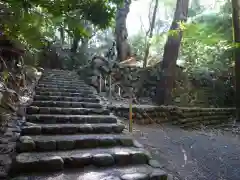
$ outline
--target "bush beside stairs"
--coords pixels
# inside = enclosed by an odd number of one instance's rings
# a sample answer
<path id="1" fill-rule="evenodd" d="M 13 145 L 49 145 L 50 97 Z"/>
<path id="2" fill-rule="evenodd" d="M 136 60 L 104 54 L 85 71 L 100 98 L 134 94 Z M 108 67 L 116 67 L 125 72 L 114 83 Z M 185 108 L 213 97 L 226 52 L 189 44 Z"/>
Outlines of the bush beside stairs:
<path id="1" fill-rule="evenodd" d="M 105 180 L 167 180 L 167 175 L 160 167 L 159 163 L 153 159 L 148 151 L 140 144 L 129 135 L 122 133 L 125 127 L 115 116 L 111 115 L 109 110 L 104 108 L 101 104 L 96 94 L 91 87 L 85 84 L 83 80 L 80 80 L 77 74 L 73 72 L 60 70 L 46 70 L 40 80 L 36 89 L 36 94 L 33 102 L 27 109 L 27 124 L 21 128 L 21 135 L 17 143 L 17 154 L 12 163 L 10 174 L 12 180 Z"/>

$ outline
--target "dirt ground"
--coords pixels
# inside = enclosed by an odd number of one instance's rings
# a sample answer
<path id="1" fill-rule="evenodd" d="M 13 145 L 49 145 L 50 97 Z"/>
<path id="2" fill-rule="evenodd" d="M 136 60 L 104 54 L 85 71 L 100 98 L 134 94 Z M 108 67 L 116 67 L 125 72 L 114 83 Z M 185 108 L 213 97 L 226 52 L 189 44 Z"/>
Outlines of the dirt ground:
<path id="1" fill-rule="evenodd" d="M 161 163 L 163 167 L 170 175 L 171 179 L 186 180 L 240 180 L 240 140 L 238 135 L 234 135 L 229 132 L 225 132 L 217 130 L 199 131 L 188 131 L 178 128 L 179 127 L 152 125 L 146 126 L 134 125 L 134 130 L 132 135 L 150 151 L 155 159 L 156 159 Z"/>

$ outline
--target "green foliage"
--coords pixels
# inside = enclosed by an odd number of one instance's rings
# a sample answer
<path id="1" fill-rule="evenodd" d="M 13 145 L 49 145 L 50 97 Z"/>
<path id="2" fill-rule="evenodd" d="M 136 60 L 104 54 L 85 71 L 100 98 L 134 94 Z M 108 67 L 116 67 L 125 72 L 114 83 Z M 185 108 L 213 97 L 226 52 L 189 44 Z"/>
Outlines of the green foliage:
<path id="1" fill-rule="evenodd" d="M 239 44 L 232 44 L 232 34 L 231 1 L 226 1 L 221 8 L 219 12 L 215 10 L 206 10 L 206 8 L 200 6 L 199 0 L 192 0 L 196 2 L 189 8 L 188 21 L 187 23 L 179 23 L 179 30 L 183 30 L 183 35 L 178 62 L 182 64 L 183 63 L 184 70 L 190 79 L 202 85 L 197 88 L 204 88 L 208 89 L 211 96 L 214 96 L 214 102 L 210 103 L 215 106 L 225 106 L 228 98 L 228 105 L 233 105 L 233 97 L 234 91 L 233 84 L 234 78 L 232 73 L 233 69 L 232 51 L 234 47 L 239 48 Z M 151 40 L 150 57 L 148 60 L 149 64 L 155 64 L 150 62 L 153 60 L 150 58 L 154 57 L 155 61 L 161 61 L 166 37 L 170 35 L 174 36 L 178 33 L 178 29 L 173 31 L 155 33 Z M 140 33 L 130 38 L 130 41 L 133 46 L 135 52 L 140 56 L 139 60 L 141 60 L 144 54 L 146 41 L 144 32 L 140 32 Z"/>
<path id="2" fill-rule="evenodd" d="M 129 38 L 129 41 L 133 50 L 133 52 L 137 55 L 137 59 L 138 61 L 143 60 L 145 54 L 146 46 L 147 42 L 149 41 L 151 45 L 150 48 L 149 57 L 148 62 L 153 61 L 159 62 L 160 60 L 157 56 L 160 54 L 162 54 L 165 41 L 167 33 L 156 34 L 155 33 L 151 39 L 146 38 L 146 37 L 145 33 L 140 31 L 139 33 Z M 156 64 L 153 62 L 151 62 L 151 64 Z"/>
<path id="3" fill-rule="evenodd" d="M 225 3 L 223 7 L 220 12 L 208 11 L 197 15 L 192 18 L 190 22 L 186 25 L 186 29 L 184 30 L 181 49 L 180 58 L 184 63 L 185 70 L 188 74 L 190 78 L 196 81 L 200 82 L 201 85 L 209 88 L 214 100 L 211 104 L 215 106 L 229 106 L 233 105 L 234 99 L 233 95 L 234 93 L 232 67 L 233 67 L 232 52 L 234 46 L 237 46 L 232 44 L 232 31 L 231 27 L 232 25 L 230 12 L 228 8 L 229 3 Z"/>
<path id="4" fill-rule="evenodd" d="M 112 20 L 114 16 L 115 10 L 115 3 L 121 0 L 86 0 L 82 1 L 72 0 L 73 1 L 65 0 L 56 0 L 52 1 L 44 0 L 32 0 L 28 1 L 22 0 L 17 1 L 13 0 L 7 0 L 0 4 L 3 8 L 3 12 L 0 17 L 1 22 L 2 26 L 1 30 L 12 39 L 19 39 L 23 43 L 30 47 L 34 47 L 38 48 L 44 45 L 44 41 L 40 41 L 41 39 L 56 40 L 56 29 L 61 26 L 68 32 L 70 36 L 78 35 L 80 37 L 89 35 L 84 26 L 81 20 L 86 20 L 91 22 L 100 28 L 105 28 L 111 25 Z"/>
<path id="5" fill-rule="evenodd" d="M 188 24 L 183 36 L 181 52 L 182 57 L 181 58 L 185 60 L 185 65 L 187 72 L 197 72 L 202 70 L 200 69 L 207 69 L 211 71 L 217 72 L 226 71 L 232 63 L 231 62 L 231 51 L 232 47 L 231 42 L 231 33 L 232 35 L 231 28 L 231 18 L 229 14 L 223 13 L 207 12 L 209 13 L 203 13 L 194 17 L 191 22 Z"/>
<path id="6" fill-rule="evenodd" d="M 133 51 L 137 56 L 137 60 L 143 60 L 144 55 L 146 46 L 146 38 L 144 33 L 139 32 L 139 33 L 131 37 L 130 38 L 130 42 L 132 49 L 133 47 Z"/>

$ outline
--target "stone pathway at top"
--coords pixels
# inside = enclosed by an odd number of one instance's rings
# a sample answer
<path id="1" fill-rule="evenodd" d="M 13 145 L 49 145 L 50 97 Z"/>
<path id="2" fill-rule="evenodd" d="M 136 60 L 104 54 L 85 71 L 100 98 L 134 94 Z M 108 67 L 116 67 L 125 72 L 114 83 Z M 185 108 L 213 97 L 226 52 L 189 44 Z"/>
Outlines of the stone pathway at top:
<path id="1" fill-rule="evenodd" d="M 81 80 L 73 72 L 58 70 L 45 71 L 36 89 L 36 94 L 33 103 L 27 109 L 27 124 L 22 129 L 21 136 L 17 145 L 17 156 L 13 161 L 10 173 L 12 179 L 17 180 L 167 180 L 167 175 L 160 167 L 157 161 L 153 160 L 150 154 L 136 141 L 130 136 L 123 133 L 124 125 L 114 116 L 110 114 L 109 110 L 103 108 L 100 101 L 94 91 Z"/>

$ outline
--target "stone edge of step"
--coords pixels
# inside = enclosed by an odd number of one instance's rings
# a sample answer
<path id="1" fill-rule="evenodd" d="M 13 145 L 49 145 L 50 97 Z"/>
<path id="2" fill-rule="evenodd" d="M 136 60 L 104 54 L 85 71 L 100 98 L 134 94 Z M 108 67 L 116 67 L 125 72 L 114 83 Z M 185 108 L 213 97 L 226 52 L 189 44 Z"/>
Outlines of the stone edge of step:
<path id="1" fill-rule="evenodd" d="M 26 113 L 29 114 L 64 114 L 66 115 L 70 113 L 74 115 L 87 115 L 91 113 L 93 114 L 110 115 L 110 110 L 106 108 L 76 108 L 56 107 L 47 107 L 31 106 L 31 105 L 26 108 Z"/>
<path id="2" fill-rule="evenodd" d="M 84 133 L 88 134 L 93 133 L 91 134 L 97 133 L 101 134 L 108 133 L 114 133 L 118 134 L 122 133 L 125 127 L 123 124 L 118 123 L 114 123 L 114 124 L 75 124 L 74 123 L 72 127 L 71 124 L 64 124 L 58 125 L 57 123 L 54 127 L 54 124 L 50 124 L 38 125 L 39 124 L 28 126 L 23 126 L 21 131 L 21 135 L 31 135 L 50 134 L 66 134 L 64 135 L 71 134 Z"/>
<path id="3" fill-rule="evenodd" d="M 118 166 L 138 164 L 147 164 L 155 168 L 160 168 L 161 166 L 157 161 L 153 160 L 149 152 L 142 148 L 137 148 L 129 147 L 127 148 L 116 147 L 112 148 L 101 148 L 86 150 L 61 151 L 56 154 L 52 152 L 42 152 L 20 153 L 13 161 L 13 166 L 12 170 L 24 172 L 28 171 L 32 171 L 36 172 L 38 169 L 44 172 L 51 169 L 52 171 L 58 170 L 62 170 L 66 167 L 77 168 L 82 168 L 85 166 L 93 165 L 97 167 L 107 167 L 116 165 Z"/>
<path id="4" fill-rule="evenodd" d="M 139 147 L 143 147 L 139 143 L 130 136 L 126 135 L 122 135 L 114 134 L 110 137 L 109 134 L 102 134 L 100 137 L 99 134 L 88 134 L 90 135 L 82 134 L 81 137 L 78 133 L 73 135 L 67 135 L 69 136 L 61 135 L 56 136 L 50 135 L 37 135 L 21 136 L 17 142 L 17 152 L 32 152 L 34 151 L 39 152 L 48 151 L 65 150 L 67 148 L 63 145 L 68 145 L 68 149 L 67 150 L 79 149 L 97 148 L 100 147 L 112 147 L 116 146 L 129 147 L 131 146 L 141 148 Z"/>
<path id="5" fill-rule="evenodd" d="M 97 170 L 92 168 L 86 169 L 82 169 L 75 171 L 65 171 L 57 172 L 49 174 L 49 173 L 38 175 L 32 175 L 34 174 L 28 175 L 24 175 L 13 178 L 10 180 L 29 180 L 50 179 L 59 179 L 62 177 L 68 178 L 65 180 L 75 180 L 84 179 L 84 176 L 90 173 L 95 174 L 94 180 L 99 180 L 99 173 L 104 174 L 104 177 L 100 177 L 103 178 L 107 179 L 124 180 L 133 178 L 136 180 L 167 180 L 168 176 L 166 172 L 160 168 L 154 168 L 150 166 L 146 165 L 128 165 L 130 166 L 121 167 L 117 167 L 101 168 Z"/>

